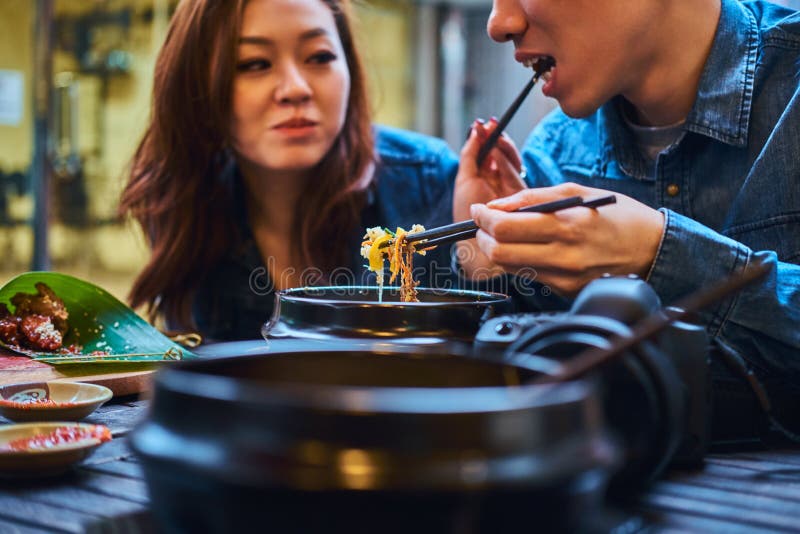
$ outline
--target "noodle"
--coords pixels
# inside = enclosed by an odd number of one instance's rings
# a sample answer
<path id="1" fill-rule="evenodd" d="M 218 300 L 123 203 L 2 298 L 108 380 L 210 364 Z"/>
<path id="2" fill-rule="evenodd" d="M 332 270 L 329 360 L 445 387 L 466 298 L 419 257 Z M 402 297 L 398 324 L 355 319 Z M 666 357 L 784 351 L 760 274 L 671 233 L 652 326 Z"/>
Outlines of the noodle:
<path id="1" fill-rule="evenodd" d="M 420 283 L 413 280 L 413 253 L 424 255 L 427 250 L 416 250 L 415 246 L 407 242 L 406 236 L 410 234 L 424 231 L 425 229 L 422 225 L 416 224 L 407 232 L 399 226 L 395 233 L 380 227 L 368 228 L 361 246 L 361 256 L 369 260 L 368 269 L 376 273 L 376 277 L 379 289 L 378 294 L 378 300 L 382 303 L 382 293 L 384 282 L 384 259 L 389 258 L 391 275 L 389 283 L 394 283 L 400 274 L 400 302 L 418 302 L 416 286 Z M 387 246 L 381 247 L 381 244 L 389 242 Z"/>

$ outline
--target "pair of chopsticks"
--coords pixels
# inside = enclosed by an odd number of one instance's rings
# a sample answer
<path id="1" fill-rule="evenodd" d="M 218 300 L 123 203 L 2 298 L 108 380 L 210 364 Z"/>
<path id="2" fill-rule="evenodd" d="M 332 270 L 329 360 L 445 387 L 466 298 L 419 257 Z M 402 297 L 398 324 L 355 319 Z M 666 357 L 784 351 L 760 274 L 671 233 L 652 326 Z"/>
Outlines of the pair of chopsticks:
<path id="1" fill-rule="evenodd" d="M 541 76 L 550 70 L 556 64 L 552 58 L 540 58 L 533 64 L 534 74 L 500 119 L 497 124 L 479 150 L 476 161 L 479 168 L 501 136 L 510 121 Z M 473 220 L 452 224 L 413 234 L 406 234 L 406 242 L 411 243 L 420 243 L 424 241 L 425 248 L 471 238 L 476 235 L 478 228 Z M 593 208 L 616 202 L 614 194 L 584 202 L 581 197 L 571 197 L 548 203 L 523 208 L 516 211 L 523 212 L 533 212 L 548 213 L 577 206 L 581 206 Z M 395 241 L 391 240 L 381 244 L 379 248 L 384 248 Z"/>
<path id="2" fill-rule="evenodd" d="M 405 235 L 406 242 L 415 244 L 419 248 L 427 248 L 471 238 L 475 236 L 479 228 L 473 220 L 468 220 L 439 227 L 424 231 Z M 521 208 L 514 211 L 525 213 L 551 213 L 570 208 L 579 207 L 595 208 L 605 205 L 616 203 L 616 196 L 612 194 L 585 200 L 579 196 L 568 197 L 554 201 Z M 389 241 L 380 244 L 381 248 L 389 245 Z"/>
<path id="3" fill-rule="evenodd" d="M 533 65 L 534 74 L 499 120 L 497 125 L 480 148 L 476 160 L 477 166 L 480 167 L 527 96 L 543 74 L 549 71 L 554 65 L 552 58 L 540 58 Z M 423 232 L 407 235 L 406 240 L 410 243 L 418 243 L 426 240 L 425 247 L 432 247 L 474 237 L 478 228 L 474 221 L 463 221 Z M 582 197 L 571 197 L 552 202 L 524 208 L 516 211 L 548 213 L 577 206 L 595 207 L 616 201 L 613 195 L 604 199 L 597 199 L 584 204 Z"/>
<path id="4" fill-rule="evenodd" d="M 477 167 L 480 167 L 483 162 L 495 145 L 508 125 L 510 121 L 541 76 L 550 70 L 555 64 L 552 58 L 540 58 L 533 64 L 534 74 L 523 88 L 519 94 L 499 120 L 497 126 L 489 135 L 487 139 L 481 147 L 476 158 Z"/>

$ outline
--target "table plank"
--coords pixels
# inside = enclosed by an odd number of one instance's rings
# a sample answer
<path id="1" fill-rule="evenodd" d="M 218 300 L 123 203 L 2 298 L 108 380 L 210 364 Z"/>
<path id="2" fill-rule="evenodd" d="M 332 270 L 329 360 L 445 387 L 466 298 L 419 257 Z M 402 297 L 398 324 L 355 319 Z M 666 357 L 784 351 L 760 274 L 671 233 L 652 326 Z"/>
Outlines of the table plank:
<path id="1" fill-rule="evenodd" d="M 776 530 L 759 528 L 749 525 L 743 525 L 732 520 L 728 521 L 696 516 L 690 516 L 675 514 L 651 514 L 648 518 L 651 522 L 651 526 L 642 532 L 649 534 L 677 534 L 698 533 L 751 534 L 775 534 Z"/>
<path id="2" fill-rule="evenodd" d="M 102 444 L 94 451 L 92 455 L 85 459 L 82 465 L 88 465 L 98 463 L 103 463 L 112 460 L 121 460 L 133 457 L 133 453 L 130 449 L 127 436 L 114 437 L 112 440 Z"/>
<path id="3" fill-rule="evenodd" d="M 746 515 L 753 511 L 757 512 L 800 517 L 800 503 L 790 500 L 762 494 L 755 492 L 748 486 L 741 487 L 737 490 L 715 488 L 692 484 L 665 481 L 658 484 L 649 494 L 658 495 L 673 496 L 692 499 L 696 501 L 738 507 L 740 515 Z"/>
<path id="4" fill-rule="evenodd" d="M 32 501 L 5 493 L 0 496 L 0 518 L 17 522 L 21 525 L 43 528 L 51 532 L 83 533 L 100 532 L 97 525 L 99 517 L 93 514 L 68 510 L 48 504 Z"/>
<path id="5" fill-rule="evenodd" d="M 773 480 L 768 477 L 765 479 L 761 477 L 759 472 L 754 470 L 735 466 L 711 464 L 707 464 L 702 473 L 696 474 L 672 473 L 668 475 L 668 480 L 729 491 L 746 491 L 779 499 L 791 500 L 800 502 L 800 479 Z"/>
<path id="6" fill-rule="evenodd" d="M 62 509 L 91 514 L 106 518 L 112 518 L 134 514 L 142 509 L 141 504 L 105 495 L 89 490 L 62 485 L 49 488 L 40 488 L 12 492 L 18 497 L 34 502 L 49 504 Z"/>
<path id="7" fill-rule="evenodd" d="M 709 461 L 718 461 L 716 460 L 728 461 L 733 460 L 749 462 L 763 462 L 776 465 L 781 465 L 787 468 L 796 468 L 800 473 L 800 456 L 797 451 L 787 450 L 772 450 L 768 451 L 750 451 L 738 453 L 733 453 L 723 456 L 714 455 L 709 457 Z"/>
<path id="8" fill-rule="evenodd" d="M 92 472 L 109 474 L 141 480 L 144 478 L 142 468 L 139 462 L 122 460 L 116 460 L 107 462 L 85 465 L 81 465 L 81 470 Z"/>
<path id="9" fill-rule="evenodd" d="M 798 521 L 797 516 L 790 516 L 776 515 L 758 510 L 743 510 L 739 507 L 721 503 L 702 501 L 698 501 L 690 497 L 660 494 L 653 492 L 643 494 L 639 504 L 643 510 L 651 510 L 676 516 L 681 515 L 689 517 L 697 516 L 724 521 L 729 521 L 734 518 L 740 524 L 760 528 L 794 531 L 798 528 Z"/>
<path id="10" fill-rule="evenodd" d="M 80 468 L 76 482 L 79 487 L 92 490 L 98 493 L 128 500 L 139 504 L 146 505 L 150 503 L 149 494 L 145 482 L 141 480 L 96 472 L 89 472 Z"/>
<path id="11" fill-rule="evenodd" d="M 47 530 L 25 525 L 18 524 L 18 523 L 0 519 L 0 531 L 4 534 L 52 534 L 54 530 Z"/>
<path id="12" fill-rule="evenodd" d="M 138 424 L 143 420 L 146 415 L 147 409 L 146 405 L 133 405 L 124 407 L 114 406 L 107 410 L 98 410 L 85 419 L 85 422 L 104 425 L 108 427 L 114 436 L 124 435 L 128 433 Z"/>
<path id="13" fill-rule="evenodd" d="M 789 465 L 783 462 L 777 462 L 770 460 L 754 459 L 739 457 L 716 457 L 707 461 L 711 464 L 723 465 L 749 469 L 755 472 L 759 473 L 759 477 L 763 479 L 773 477 L 776 479 L 800 480 L 800 468 Z"/>
<path id="14" fill-rule="evenodd" d="M 761 451 L 756 455 L 751 454 L 747 455 L 736 454 L 737 457 L 755 457 L 762 459 L 772 460 L 779 463 L 785 463 L 791 465 L 800 465 L 800 455 L 797 450 L 785 449 L 787 450 L 780 449 L 782 450 L 771 450 Z"/>

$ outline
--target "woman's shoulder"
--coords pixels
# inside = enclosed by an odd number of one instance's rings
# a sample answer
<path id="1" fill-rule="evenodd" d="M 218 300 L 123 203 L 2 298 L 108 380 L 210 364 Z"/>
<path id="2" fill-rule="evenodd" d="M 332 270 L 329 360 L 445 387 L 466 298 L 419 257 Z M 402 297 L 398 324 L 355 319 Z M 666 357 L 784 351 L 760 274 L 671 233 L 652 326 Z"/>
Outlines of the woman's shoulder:
<path id="1" fill-rule="evenodd" d="M 376 151 L 379 159 L 376 180 L 376 197 L 387 225 L 408 227 L 415 222 L 430 227 L 450 222 L 453 185 L 458 167 L 458 159 L 444 140 L 418 133 L 389 127 L 375 127 Z"/>
<path id="2" fill-rule="evenodd" d="M 440 164 L 444 161 L 457 161 L 457 156 L 443 139 L 408 130 L 381 125 L 374 125 L 376 150 L 381 160 L 388 163 L 423 164 Z"/>

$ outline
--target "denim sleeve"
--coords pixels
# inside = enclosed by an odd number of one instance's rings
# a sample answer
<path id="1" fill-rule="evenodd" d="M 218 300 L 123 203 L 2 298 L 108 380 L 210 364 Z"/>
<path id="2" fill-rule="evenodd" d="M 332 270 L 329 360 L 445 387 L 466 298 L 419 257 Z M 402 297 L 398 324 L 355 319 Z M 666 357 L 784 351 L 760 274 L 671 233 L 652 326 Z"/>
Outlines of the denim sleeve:
<path id="1" fill-rule="evenodd" d="M 728 346 L 745 359 L 757 374 L 764 376 L 782 375 L 787 379 L 800 375 L 800 303 L 800 266 L 778 260 L 776 253 L 771 251 L 754 251 L 742 244 L 713 231 L 693 220 L 667 209 L 661 208 L 666 218 L 665 232 L 648 280 L 667 305 L 675 303 L 679 298 L 712 285 L 755 262 L 763 262 L 773 267 L 767 276 L 745 288 L 735 295 L 700 312 L 699 320 L 706 325 L 712 339 Z"/>

